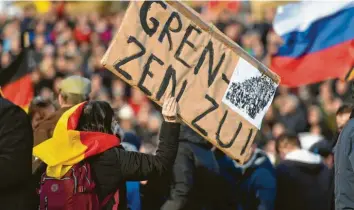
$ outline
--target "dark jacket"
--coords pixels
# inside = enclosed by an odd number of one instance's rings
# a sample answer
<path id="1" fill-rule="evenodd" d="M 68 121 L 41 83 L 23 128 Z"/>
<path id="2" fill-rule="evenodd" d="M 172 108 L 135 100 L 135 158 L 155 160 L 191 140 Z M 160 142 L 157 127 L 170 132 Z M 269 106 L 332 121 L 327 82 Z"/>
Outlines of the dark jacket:
<path id="1" fill-rule="evenodd" d="M 294 111 L 284 116 L 279 116 L 278 121 L 284 124 L 285 128 L 287 128 L 287 130 L 298 133 L 303 132 L 306 130 L 307 122 L 306 115 L 302 106 L 298 106 Z"/>
<path id="2" fill-rule="evenodd" d="M 335 184 L 335 210 L 350 209 L 354 209 L 354 148 L 354 119 L 351 119 L 346 125 L 343 129 L 340 135 L 337 143 L 334 150 L 335 156 Z"/>
<path id="3" fill-rule="evenodd" d="M 180 142 L 178 152 L 174 166 L 172 180 L 170 188 L 171 189 L 167 200 L 160 209 L 163 210 L 194 210 L 225 209 L 225 208 L 217 206 L 222 204 L 221 194 L 220 190 L 221 186 L 217 183 L 220 178 L 219 168 L 214 155 L 211 150 L 211 145 L 187 126 L 182 126 L 180 134 Z"/>
<path id="4" fill-rule="evenodd" d="M 0 209 L 13 210 L 31 209 L 33 200 L 34 188 L 31 188 L 31 164 L 33 141 L 33 136 L 31 124 L 27 115 L 21 108 L 13 104 L 0 96 Z"/>
<path id="5" fill-rule="evenodd" d="M 113 193 L 119 188 L 119 203 L 118 210 L 127 210 L 127 198 L 126 181 L 136 181 L 145 180 L 155 176 L 161 176 L 172 167 L 175 159 L 178 147 L 178 140 L 180 125 L 175 123 L 170 123 L 164 122 L 161 129 L 159 146 L 155 156 L 136 152 L 125 151 L 123 147 L 113 148 L 93 157 L 89 158 L 88 160 L 92 168 L 92 176 L 96 183 L 96 190 L 101 202 L 109 195 Z M 112 198 L 102 210 L 112 210 L 115 203 Z M 37 177 L 45 171 L 45 165 L 41 163 L 41 167 L 36 172 Z"/>
<path id="6" fill-rule="evenodd" d="M 219 160 L 219 165 L 223 175 L 226 177 L 235 190 L 234 198 L 236 199 L 237 204 L 237 208 L 234 210 L 273 210 L 275 202 L 276 194 L 276 186 L 275 171 L 270 161 L 267 156 L 263 151 L 256 149 L 249 161 L 243 165 L 240 165 L 236 162 L 225 156 L 223 159 Z"/>
<path id="7" fill-rule="evenodd" d="M 331 171 L 323 164 L 320 156 L 305 150 L 296 150 L 286 155 L 286 159 L 278 165 L 276 169 L 277 177 L 277 187 L 276 210 L 312 210 L 316 209 L 323 210 L 330 210 L 328 203 L 331 197 L 331 193 L 329 191 L 330 187 Z"/>

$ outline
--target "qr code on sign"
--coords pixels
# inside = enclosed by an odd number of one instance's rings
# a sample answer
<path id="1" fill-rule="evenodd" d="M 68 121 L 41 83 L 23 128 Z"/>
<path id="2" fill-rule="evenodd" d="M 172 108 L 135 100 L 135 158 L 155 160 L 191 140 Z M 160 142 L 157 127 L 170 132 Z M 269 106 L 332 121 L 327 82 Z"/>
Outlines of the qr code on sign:
<path id="1" fill-rule="evenodd" d="M 242 82 L 231 82 L 230 88 L 228 90 L 226 94 L 226 99 L 232 104 L 239 109 L 247 113 L 250 118 L 255 119 L 257 115 L 265 108 L 272 99 L 276 91 L 276 87 L 271 79 L 264 75 L 259 76 L 255 76 L 245 80 Z"/>

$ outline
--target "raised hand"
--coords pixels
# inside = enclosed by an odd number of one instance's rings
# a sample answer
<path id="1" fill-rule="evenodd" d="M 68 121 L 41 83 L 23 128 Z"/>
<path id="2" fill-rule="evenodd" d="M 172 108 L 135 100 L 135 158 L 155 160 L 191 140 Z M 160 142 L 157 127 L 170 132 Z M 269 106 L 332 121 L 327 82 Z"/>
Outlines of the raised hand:
<path id="1" fill-rule="evenodd" d="M 178 104 L 175 98 L 176 97 L 173 97 L 166 99 L 164 102 L 162 110 L 162 114 L 164 118 L 165 121 L 169 122 L 178 123 L 179 121 L 177 116 L 178 108 Z"/>

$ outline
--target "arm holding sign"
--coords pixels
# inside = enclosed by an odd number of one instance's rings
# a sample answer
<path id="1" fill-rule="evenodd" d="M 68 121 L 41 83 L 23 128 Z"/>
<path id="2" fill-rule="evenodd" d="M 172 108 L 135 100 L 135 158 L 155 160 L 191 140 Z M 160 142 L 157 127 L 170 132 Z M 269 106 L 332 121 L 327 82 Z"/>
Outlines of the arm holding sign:
<path id="1" fill-rule="evenodd" d="M 137 181 L 146 180 L 154 176 L 160 176 L 172 167 L 177 153 L 180 125 L 177 118 L 177 101 L 173 98 L 165 100 L 162 112 L 166 121 L 162 125 L 160 135 L 160 141 L 156 155 L 143 154 L 143 153 L 127 151 L 120 149 L 113 148 L 93 158 L 91 162 L 94 175 L 97 181 L 97 190 L 101 200 L 118 188 L 123 183 L 127 181 Z"/>
<path id="2" fill-rule="evenodd" d="M 121 174 L 123 180 L 138 181 L 147 179 L 152 176 L 162 174 L 172 167 L 177 154 L 180 125 L 177 118 L 177 103 L 174 97 L 166 100 L 163 106 L 162 113 L 164 117 L 165 121 L 162 125 L 160 135 L 160 142 L 155 156 L 147 154 L 132 152 L 120 151 L 119 156 L 119 160 L 125 160 L 120 162 Z"/>

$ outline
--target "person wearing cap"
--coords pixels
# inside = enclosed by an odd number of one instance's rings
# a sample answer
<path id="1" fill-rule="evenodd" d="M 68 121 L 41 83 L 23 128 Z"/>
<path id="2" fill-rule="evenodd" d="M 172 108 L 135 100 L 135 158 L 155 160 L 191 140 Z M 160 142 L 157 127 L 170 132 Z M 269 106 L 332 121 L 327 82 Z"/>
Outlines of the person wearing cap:
<path id="1" fill-rule="evenodd" d="M 73 106 L 88 100 L 89 99 L 89 95 L 91 91 L 91 83 L 89 79 L 79 76 L 70 76 L 61 81 L 59 85 L 59 89 L 58 102 L 60 106 L 58 110 L 48 117 L 40 122 L 38 124 L 34 129 L 34 146 L 35 146 L 52 137 L 53 132 L 56 125 L 58 121 L 62 114 Z"/>

